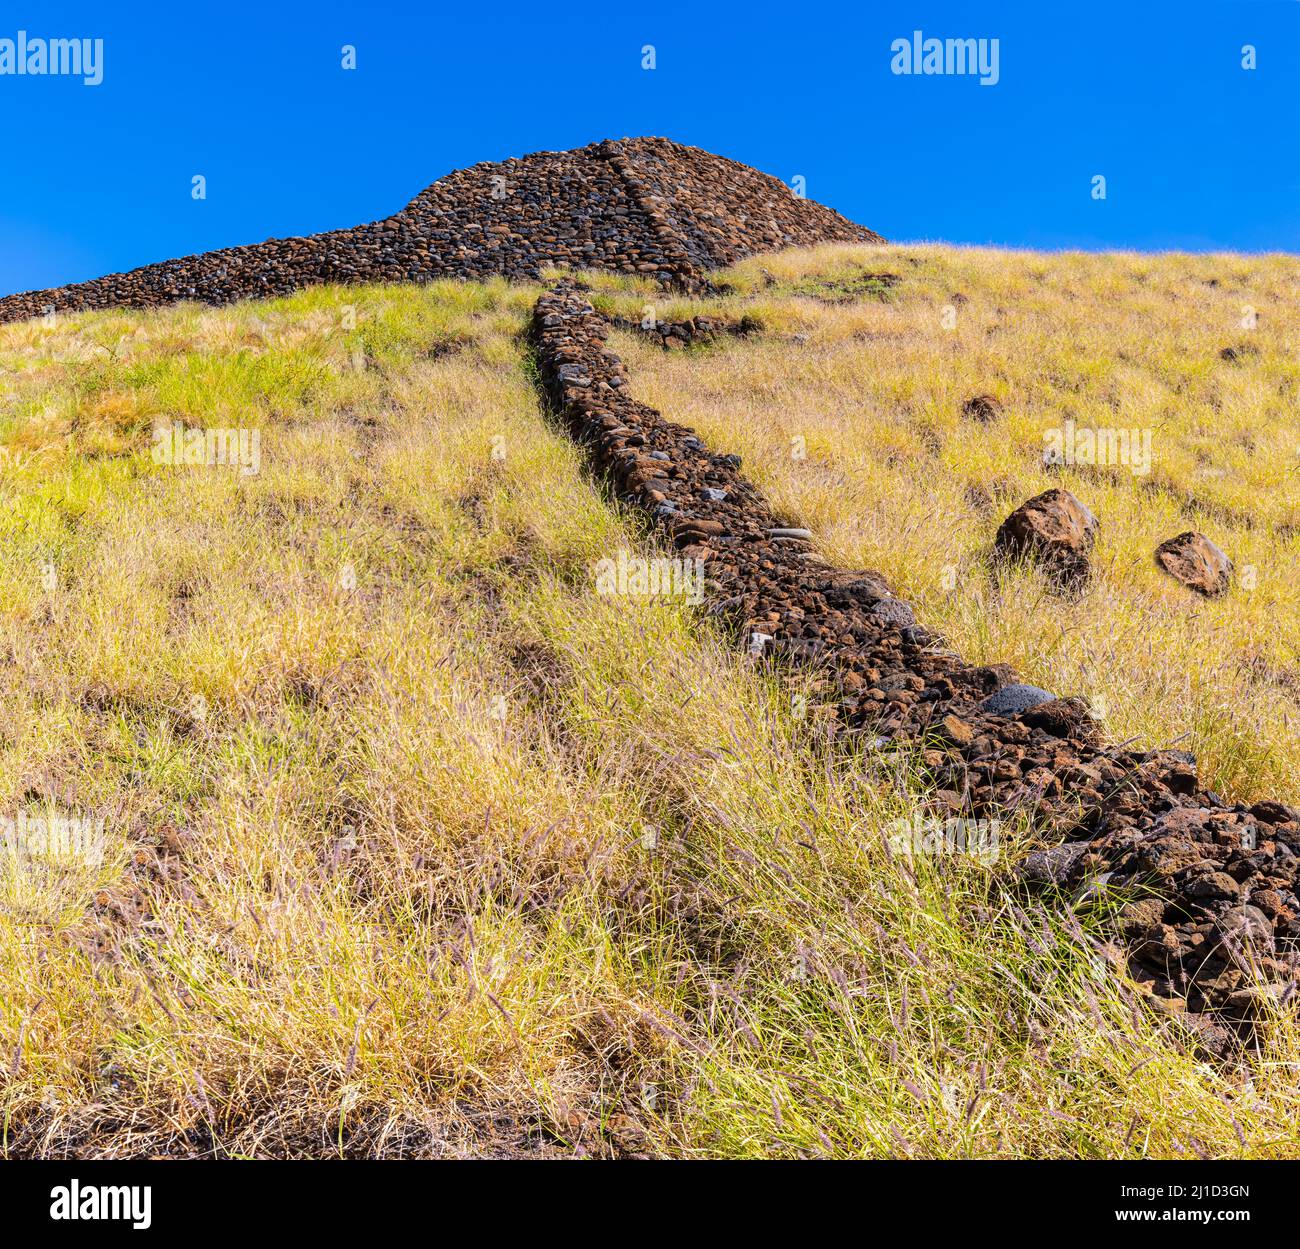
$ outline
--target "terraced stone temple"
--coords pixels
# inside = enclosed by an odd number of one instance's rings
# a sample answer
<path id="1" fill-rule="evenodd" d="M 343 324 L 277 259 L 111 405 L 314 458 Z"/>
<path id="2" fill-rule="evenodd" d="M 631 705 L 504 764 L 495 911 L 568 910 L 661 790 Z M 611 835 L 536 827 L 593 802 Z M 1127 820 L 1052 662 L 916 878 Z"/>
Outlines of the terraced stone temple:
<path id="1" fill-rule="evenodd" d="M 748 166 L 660 137 L 602 141 L 573 151 L 537 153 L 453 172 L 433 183 L 395 215 L 373 223 L 304 237 L 272 240 L 167 261 L 73 285 L 0 298 L 0 324 L 55 313 L 119 307 L 150 308 L 187 300 L 219 305 L 247 298 L 273 296 L 328 282 L 425 281 L 443 278 L 538 280 L 545 266 L 578 267 L 652 276 L 663 284 L 693 291 L 705 290 L 708 272 L 757 253 L 829 242 L 883 242 L 882 237 L 812 200 L 797 198 L 782 181 Z"/>

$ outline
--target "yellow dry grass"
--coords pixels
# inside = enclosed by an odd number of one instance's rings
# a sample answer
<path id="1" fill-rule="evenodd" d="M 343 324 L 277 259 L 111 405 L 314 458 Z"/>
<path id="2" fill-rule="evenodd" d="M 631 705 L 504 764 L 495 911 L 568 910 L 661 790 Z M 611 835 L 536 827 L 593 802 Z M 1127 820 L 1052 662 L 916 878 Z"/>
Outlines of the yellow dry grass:
<path id="1" fill-rule="evenodd" d="M 0 1154 L 320 1156 L 635 1152 L 679 1156 L 1292 1156 L 1300 1053 L 1293 1022 L 1277 1021 L 1249 1067 L 1218 1069 L 1193 1057 L 1174 1024 L 1149 1013 L 1096 942 L 1101 916 L 1012 892 L 993 864 L 890 858 L 880 831 L 910 812 L 909 777 L 876 757 L 831 752 L 792 710 L 799 687 L 755 672 L 682 603 L 597 595 L 591 563 L 644 541 L 585 478 L 577 451 L 539 414 L 521 332 L 536 291 L 497 284 L 328 289 L 235 309 L 101 314 L 0 329 L 0 654 L 0 814 L 103 816 L 103 862 L 0 865 Z M 772 341 L 712 353 L 699 389 L 727 378 L 732 414 L 684 392 L 683 364 L 636 359 L 635 390 L 746 452 L 779 503 L 813 519 L 834 555 L 884 566 L 928 613 L 960 600 L 940 624 L 979 618 L 975 598 L 927 593 L 936 565 L 881 558 L 867 538 L 894 522 L 893 546 L 923 541 L 899 524 L 908 454 L 934 487 L 910 504 L 918 527 L 944 478 L 898 434 L 902 457 L 877 516 L 852 460 L 819 453 L 813 487 L 781 465 L 771 390 L 781 384 Z M 154 463 L 149 432 L 155 422 L 258 431 L 260 471 Z M 787 356 L 834 366 L 853 316 L 879 326 L 883 305 L 847 310 L 767 296 L 767 316 L 828 340 Z M 1051 604 L 1016 609 L 1061 665 L 1079 663 L 1077 634 L 1056 646 Z M 979 653 L 993 655 L 1010 630 L 990 607 Z M 749 408 L 735 411 L 735 371 L 753 368 Z M 791 276 L 821 258 L 771 258 Z M 1155 582 L 1150 609 L 1177 618 Z M 801 411 L 813 446 L 818 412 Z"/>
<path id="2" fill-rule="evenodd" d="M 748 472 L 779 509 L 811 528 L 832 563 L 883 571 L 922 619 L 973 662 L 1007 661 L 1035 685 L 1091 698 L 1114 738 L 1194 750 L 1212 787 L 1235 798 L 1300 801 L 1300 554 L 1300 265 L 1291 257 L 1041 254 L 935 247 L 827 248 L 752 260 L 723 276 L 736 292 L 719 305 L 679 302 L 656 309 L 668 320 L 692 313 L 759 318 L 767 333 L 704 351 L 668 354 L 626 333 L 617 337 L 641 398 L 694 427 L 716 448 L 742 453 Z M 1058 484 L 1079 496 L 1100 519 L 1093 583 L 1079 600 L 1055 595 L 1032 570 L 996 576 L 989 557 L 997 525 L 1019 503 Z M 1152 559 L 1158 543 L 1188 530 L 1204 532 L 1234 559 L 1238 576 L 1229 596 L 1206 602 L 1166 577 Z M 1116 435 L 1114 462 L 1044 467 L 1050 434 L 1072 430 Z M 604 282 L 606 304 L 639 317 L 652 294 Z M 966 399 L 987 393 L 1001 401 L 1002 415 L 985 424 L 962 414 Z M 897 285 L 862 294 L 871 273 L 896 274 Z"/>

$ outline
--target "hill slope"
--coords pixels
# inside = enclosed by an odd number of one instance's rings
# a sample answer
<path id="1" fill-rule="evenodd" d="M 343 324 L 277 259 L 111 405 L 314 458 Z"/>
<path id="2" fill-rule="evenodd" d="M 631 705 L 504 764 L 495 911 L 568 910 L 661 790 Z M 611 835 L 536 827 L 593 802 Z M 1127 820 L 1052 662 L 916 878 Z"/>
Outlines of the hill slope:
<path id="1" fill-rule="evenodd" d="M 11 1154 L 573 1154 L 1094 1157 L 1292 1155 L 1299 1097 L 1295 1019 L 1271 1021 L 1250 1076 L 1208 1064 L 1113 961 L 1105 923 L 1119 902 L 1045 904 L 1011 888 L 1002 867 L 965 856 L 890 856 L 884 835 L 920 811 L 926 772 L 872 748 L 832 749 L 809 711 L 821 698 L 810 679 L 756 667 L 682 597 L 600 591 L 597 562 L 657 553 L 585 475 L 579 451 L 540 412 L 524 332 L 541 288 L 497 282 L 319 288 L 231 308 L 99 313 L 0 329 L 1 623 L 5 647 L 0 813 L 104 816 L 103 859 L 0 874 L 0 1148 Z M 1013 660 L 1034 680 L 1091 695 L 1106 688 L 1119 731 L 1162 744 L 1186 731 L 1224 794 L 1296 793 L 1294 651 L 1295 478 L 1272 475 L 1290 429 L 1290 263 L 1268 258 L 1042 257 L 872 246 L 788 254 L 728 271 L 724 301 L 665 300 L 647 277 L 592 276 L 594 302 L 633 317 L 652 296 L 664 318 L 752 319 L 753 331 L 670 350 L 629 329 L 614 336 L 634 393 L 731 452 L 836 564 L 880 567 L 972 658 Z M 1068 399 L 1079 419 L 1120 406 L 1125 424 L 1159 424 L 1152 478 L 1094 468 L 1063 479 L 1099 506 L 1105 543 L 1095 598 L 1055 600 L 1027 570 L 997 585 L 981 561 L 1001 510 L 1039 487 L 1043 427 Z M 1212 530 L 1260 581 L 1207 610 L 1150 570 L 1151 542 L 1183 522 Z M 258 432 L 256 468 L 155 458 L 154 428 Z M 1253 350 L 1221 359 L 1245 296 L 1264 312 Z M 998 392 L 1006 415 L 985 425 L 960 414 L 975 388 Z M 958 330 L 942 329 L 941 309 L 960 293 Z M 1010 828 L 1002 852 L 1012 862 L 1027 850 Z"/>

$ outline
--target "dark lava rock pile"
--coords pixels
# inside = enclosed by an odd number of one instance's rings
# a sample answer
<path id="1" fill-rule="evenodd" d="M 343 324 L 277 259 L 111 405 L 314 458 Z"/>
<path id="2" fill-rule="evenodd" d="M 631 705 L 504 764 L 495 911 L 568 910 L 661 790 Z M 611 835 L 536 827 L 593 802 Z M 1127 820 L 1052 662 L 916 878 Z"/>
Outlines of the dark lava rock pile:
<path id="1" fill-rule="evenodd" d="M 739 163 L 657 137 L 602 142 L 569 152 L 543 152 L 454 172 L 431 185 L 398 214 L 374 223 L 302 238 L 280 239 L 172 260 L 70 286 L 0 298 L 0 323 L 47 314 L 113 307 L 149 308 L 189 299 L 211 304 L 276 295 L 325 282 L 424 281 L 449 277 L 477 279 L 498 275 L 517 280 L 537 280 L 545 265 L 638 273 L 692 292 L 707 289 L 706 272 L 763 251 L 828 242 L 882 242 L 881 237 L 808 199 L 799 199 L 781 181 Z"/>
<path id="2" fill-rule="evenodd" d="M 1007 666 L 971 667 L 922 627 L 876 573 L 831 568 L 815 553 L 806 530 L 787 528 L 740 472 L 739 457 L 711 453 L 693 433 L 632 398 L 620 359 L 605 345 L 609 327 L 576 285 L 566 283 L 537 301 L 533 331 L 542 383 L 549 401 L 625 501 L 642 509 L 683 557 L 703 559 L 710 609 L 727 620 L 750 652 L 820 668 L 823 695 L 833 700 L 839 725 L 918 753 L 935 791 L 935 815 L 993 819 L 1025 814 L 1041 830 L 1046 848 L 1031 855 L 1021 870 L 1026 880 L 1088 896 L 1115 889 L 1126 902 L 1119 916 L 1136 978 L 1165 1012 L 1185 1015 L 1211 1050 L 1232 1040 L 1220 1021 L 1250 1022 L 1263 998 L 1290 999 L 1300 964 L 1300 811 L 1275 802 L 1231 805 L 1200 786 L 1193 757 L 1179 751 L 1138 751 L 1106 746 L 1086 703 L 1017 683 Z"/>

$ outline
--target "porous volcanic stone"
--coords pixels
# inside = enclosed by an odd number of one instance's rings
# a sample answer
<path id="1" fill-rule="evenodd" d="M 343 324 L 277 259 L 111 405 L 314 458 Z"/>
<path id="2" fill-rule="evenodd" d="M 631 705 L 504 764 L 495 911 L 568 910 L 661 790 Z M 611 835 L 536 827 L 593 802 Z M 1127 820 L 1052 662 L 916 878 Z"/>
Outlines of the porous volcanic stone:
<path id="1" fill-rule="evenodd" d="M 1253 344 L 1246 343 L 1223 348 L 1219 354 L 1221 359 L 1230 363 L 1245 357 L 1259 355 L 1259 348 Z"/>
<path id="2" fill-rule="evenodd" d="M 1155 561 L 1161 569 L 1188 588 L 1206 597 L 1219 597 L 1229 589 L 1234 565 L 1225 552 L 1204 535 L 1193 531 L 1188 531 L 1162 542 L 1155 552 Z"/>
<path id="3" fill-rule="evenodd" d="M 889 598 L 875 603 L 870 609 L 871 615 L 898 628 L 906 628 L 916 625 L 916 619 L 911 606 L 899 599 Z"/>
<path id="4" fill-rule="evenodd" d="M 1004 558 L 1035 558 L 1053 578 L 1062 583 L 1075 584 L 1087 579 L 1089 569 L 1089 558 L 1097 528 L 1097 521 L 1089 509 L 1070 492 L 1060 488 L 1054 488 L 1032 498 L 1011 513 L 998 530 L 995 541 L 995 553 Z"/>
<path id="5" fill-rule="evenodd" d="M 980 394 L 966 400 L 962 408 L 962 413 L 965 417 L 982 422 L 990 422 L 1002 414 L 1002 404 L 995 396 L 987 394 Z"/>
<path id="6" fill-rule="evenodd" d="M 993 715 L 1012 717 L 1039 705 L 1056 701 L 1056 695 L 1030 684 L 1017 683 L 1008 685 L 982 701 L 979 705 L 981 710 Z"/>

